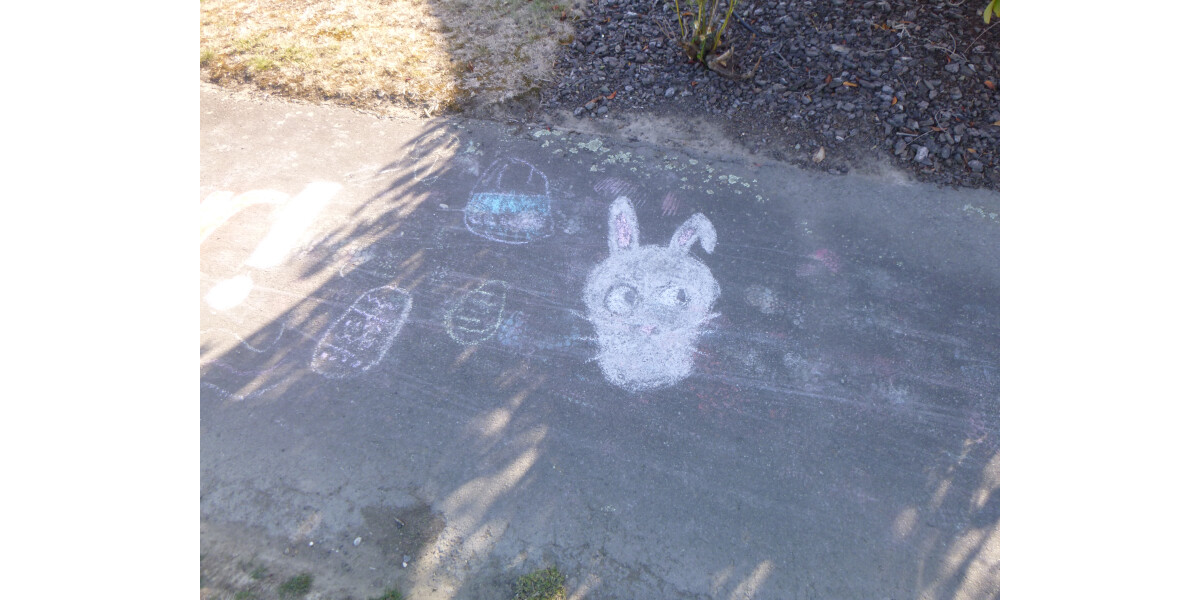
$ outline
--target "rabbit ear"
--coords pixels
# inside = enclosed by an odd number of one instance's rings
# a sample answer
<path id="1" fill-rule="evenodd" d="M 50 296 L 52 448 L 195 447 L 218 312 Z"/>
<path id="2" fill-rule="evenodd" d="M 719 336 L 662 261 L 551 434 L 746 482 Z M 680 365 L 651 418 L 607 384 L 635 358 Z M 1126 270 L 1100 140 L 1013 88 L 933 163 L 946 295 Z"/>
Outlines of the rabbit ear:
<path id="1" fill-rule="evenodd" d="M 628 198 L 621 196 L 614 201 L 610 208 L 608 242 L 610 254 L 637 248 L 639 244 L 638 240 L 639 234 L 636 214 Z"/>
<path id="2" fill-rule="evenodd" d="M 716 240 L 715 229 L 709 220 L 702 214 L 696 212 L 675 231 L 670 243 L 670 248 L 686 252 L 695 241 L 699 239 L 704 250 L 708 253 L 712 253 L 715 248 Z"/>

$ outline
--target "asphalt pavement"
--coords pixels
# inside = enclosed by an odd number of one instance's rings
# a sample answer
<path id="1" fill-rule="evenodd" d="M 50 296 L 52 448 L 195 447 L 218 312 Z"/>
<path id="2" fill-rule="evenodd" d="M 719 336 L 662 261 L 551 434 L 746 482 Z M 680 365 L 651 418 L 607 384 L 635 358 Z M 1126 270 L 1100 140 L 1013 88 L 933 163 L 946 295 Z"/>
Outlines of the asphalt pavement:
<path id="1" fill-rule="evenodd" d="M 565 575 L 571 599 L 997 598 L 999 594 L 999 194 L 939 188 L 884 176 L 836 175 L 740 156 L 657 145 L 635 139 L 463 119 L 385 120 L 348 109 L 230 96 L 206 85 L 200 91 L 200 439 L 202 594 L 221 598 L 311 572 L 312 598 L 371 599 L 394 587 L 411 599 L 509 599 L 517 576 L 553 564 Z"/>

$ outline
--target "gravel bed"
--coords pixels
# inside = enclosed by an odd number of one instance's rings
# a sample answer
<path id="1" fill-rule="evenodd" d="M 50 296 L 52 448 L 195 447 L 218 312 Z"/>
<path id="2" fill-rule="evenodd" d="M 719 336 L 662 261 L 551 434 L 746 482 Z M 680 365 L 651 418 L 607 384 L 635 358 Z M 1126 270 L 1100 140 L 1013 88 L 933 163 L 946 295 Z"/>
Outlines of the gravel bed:
<path id="1" fill-rule="evenodd" d="M 725 35 L 734 45 L 738 71 L 746 72 L 759 63 L 749 78 L 735 81 L 687 60 L 677 43 L 678 29 L 673 0 L 596 0 L 587 4 L 572 42 L 562 48 L 556 66 L 557 80 L 542 91 L 542 109 L 567 112 L 581 118 L 604 119 L 636 112 L 700 119 L 721 125 L 728 136 L 741 141 L 751 153 L 840 173 L 883 160 L 913 174 L 917 180 L 962 187 L 998 189 L 1000 172 L 999 21 L 986 26 L 979 15 L 985 0 L 941 1 L 764 0 L 742 1 Z"/>

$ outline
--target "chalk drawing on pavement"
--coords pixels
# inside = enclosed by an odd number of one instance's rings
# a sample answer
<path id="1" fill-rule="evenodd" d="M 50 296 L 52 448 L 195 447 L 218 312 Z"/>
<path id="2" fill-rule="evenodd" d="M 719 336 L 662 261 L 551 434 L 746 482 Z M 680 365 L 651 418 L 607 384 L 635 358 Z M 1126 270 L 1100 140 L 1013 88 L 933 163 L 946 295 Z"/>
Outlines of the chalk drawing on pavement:
<path id="1" fill-rule="evenodd" d="M 710 221 L 700 213 L 693 214 L 676 231 L 666 246 L 640 246 L 636 213 L 628 198 L 620 197 L 610 207 L 608 236 L 609 256 L 589 273 L 583 295 L 589 319 L 596 331 L 599 350 L 596 360 L 609 382 L 630 391 L 646 390 L 676 384 L 691 373 L 696 340 L 700 327 L 718 315 L 710 310 L 720 292 L 719 286 L 708 267 L 689 254 L 689 249 L 698 239 L 705 252 L 712 253 L 716 244 L 716 232 Z"/>
<path id="2" fill-rule="evenodd" d="M 243 209 L 258 204 L 278 205 L 271 217 L 271 228 L 259 241 L 254 250 L 238 267 L 241 272 L 214 285 L 204 296 L 204 300 L 213 310 L 226 311 L 242 304 L 254 290 L 254 279 L 242 267 L 264 270 L 274 269 L 282 264 L 304 245 L 306 234 L 325 207 L 342 188 L 341 184 L 318 181 L 311 183 L 295 196 L 272 190 L 257 190 L 236 195 L 231 192 L 220 192 L 209 195 L 200 205 L 200 241 L 202 246 L 210 235 Z"/>
<path id="3" fill-rule="evenodd" d="M 674 216 L 681 207 L 681 200 L 672 192 L 668 191 L 664 196 L 661 204 L 662 214 L 664 216 Z"/>
<path id="4" fill-rule="evenodd" d="M 631 182 L 617 177 L 610 177 L 599 180 L 593 187 L 594 191 L 602 194 L 610 201 L 623 196 L 629 198 L 632 204 L 636 207 L 641 207 L 645 201 L 637 186 Z"/>
<path id="5" fill-rule="evenodd" d="M 548 182 L 544 174 L 527 162 L 514 158 L 503 158 L 492 164 L 472 190 L 464 212 L 464 224 L 472 233 L 491 240 L 512 244 L 521 244 L 552 235 L 553 223 Z"/>
<path id="6" fill-rule="evenodd" d="M 507 296 L 508 286 L 505 282 L 496 280 L 485 280 L 469 289 L 455 300 L 445 314 L 444 323 L 447 334 L 459 344 L 468 345 L 476 345 L 492 337 L 501 324 Z"/>
<path id="7" fill-rule="evenodd" d="M 405 325 L 412 305 L 411 295 L 405 290 L 390 286 L 384 286 L 372 289 L 361 295 L 328 329 L 315 348 L 310 365 L 314 372 L 327 378 L 340 379 L 365 373 L 381 360 Z"/>
<path id="8" fill-rule="evenodd" d="M 825 273 L 837 274 L 841 268 L 841 260 L 837 253 L 829 249 L 821 248 L 806 256 L 807 261 L 799 265 L 796 270 L 797 277 L 809 277 Z"/>
<path id="9" fill-rule="evenodd" d="M 202 201 L 199 209 L 200 223 L 200 242 L 203 243 L 212 233 L 233 216 L 245 208 L 257 204 L 269 204 L 276 205 L 285 203 L 291 196 L 283 192 L 272 190 L 256 190 L 236 195 L 231 192 L 225 191 L 212 193 Z"/>

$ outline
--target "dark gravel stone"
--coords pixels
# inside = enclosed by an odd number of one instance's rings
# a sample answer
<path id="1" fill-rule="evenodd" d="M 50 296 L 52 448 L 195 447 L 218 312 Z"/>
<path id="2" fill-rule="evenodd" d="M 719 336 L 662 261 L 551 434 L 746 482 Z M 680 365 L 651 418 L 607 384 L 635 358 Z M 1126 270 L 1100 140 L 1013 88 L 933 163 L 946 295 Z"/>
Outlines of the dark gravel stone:
<path id="1" fill-rule="evenodd" d="M 760 0 L 740 4 L 725 37 L 735 47 L 733 68 L 741 73 L 758 64 L 749 79 L 728 79 L 685 57 L 676 41 L 666 38 L 654 20 L 674 21 L 674 4 L 648 0 L 601 0 L 583 5 L 574 43 L 562 47 L 556 65 L 556 80 L 542 90 L 543 105 L 570 107 L 578 114 L 630 115 L 641 112 L 704 120 L 721 126 L 732 140 L 747 140 L 747 151 L 768 153 L 774 158 L 812 166 L 811 149 L 822 145 L 850 163 L 885 160 L 911 172 L 916 179 L 947 185 L 998 189 L 1000 172 L 999 115 L 999 23 L 983 24 L 975 6 L 955 0 L 885 0 L 812 2 L 804 0 Z M 599 104 L 592 100 L 610 95 L 610 87 L 624 92 Z M 922 146 L 907 147 L 920 134 Z M 676 97 L 695 97 L 686 102 L 672 101 Z"/>

